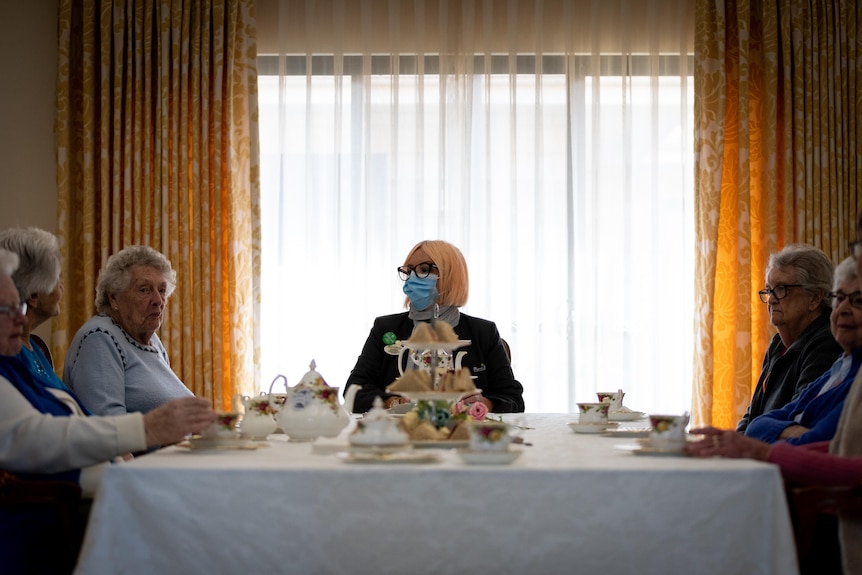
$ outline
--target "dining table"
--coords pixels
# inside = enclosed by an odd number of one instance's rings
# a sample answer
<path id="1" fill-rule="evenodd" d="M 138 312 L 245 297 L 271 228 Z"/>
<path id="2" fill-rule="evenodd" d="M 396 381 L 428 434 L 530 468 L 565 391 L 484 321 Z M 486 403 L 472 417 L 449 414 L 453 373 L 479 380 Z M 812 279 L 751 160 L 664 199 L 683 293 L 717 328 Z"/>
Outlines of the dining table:
<path id="1" fill-rule="evenodd" d="M 645 420 L 620 423 L 614 435 L 572 432 L 578 414 L 504 414 L 519 438 L 513 462 L 500 464 L 470 464 L 450 445 L 414 448 L 412 458 L 354 457 L 347 439 L 356 418 L 336 437 L 295 443 L 283 434 L 273 434 L 252 449 L 210 450 L 171 446 L 108 468 L 101 478 L 76 570 L 77 574 L 283 573 L 356 575 L 390 573 L 658 574 L 787 575 L 798 573 L 793 533 L 778 466 L 753 460 L 687 457 L 677 453 L 638 451 L 638 440 L 618 430 L 632 428 L 634 436 L 649 424 Z"/>

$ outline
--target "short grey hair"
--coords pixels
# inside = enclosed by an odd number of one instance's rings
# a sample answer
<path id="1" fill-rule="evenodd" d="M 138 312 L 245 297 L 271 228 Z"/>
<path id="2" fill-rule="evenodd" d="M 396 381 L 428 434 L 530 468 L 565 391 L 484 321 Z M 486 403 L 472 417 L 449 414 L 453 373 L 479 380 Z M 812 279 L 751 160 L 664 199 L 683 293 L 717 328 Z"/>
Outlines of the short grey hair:
<path id="1" fill-rule="evenodd" d="M 14 273 L 18 266 L 18 256 L 14 253 L 0 248 L 0 274 L 2 274 L 11 277 Z"/>
<path id="2" fill-rule="evenodd" d="M 12 277 L 22 301 L 26 301 L 28 297 L 34 294 L 49 294 L 55 289 L 60 281 L 61 267 L 59 244 L 56 235 L 35 227 L 28 228 L 10 228 L 0 232 L 0 249 L 4 249 L 14 253 L 18 256 L 19 264 Z"/>
<path id="3" fill-rule="evenodd" d="M 100 273 L 97 282 L 95 304 L 97 311 L 102 314 L 107 314 L 110 310 L 110 297 L 127 289 L 131 281 L 130 267 L 142 266 L 155 268 L 163 274 L 167 284 L 167 296 L 171 296 L 176 284 L 176 273 L 167 257 L 150 247 L 141 245 L 129 246 L 110 256 Z"/>
<path id="4" fill-rule="evenodd" d="M 858 266 L 854 257 L 848 257 L 839 263 L 839 265 L 835 267 L 834 278 L 833 291 L 837 291 L 841 283 L 850 280 L 855 279 L 859 277 L 858 270 Z"/>
<path id="5" fill-rule="evenodd" d="M 820 296 L 822 307 L 831 308 L 831 302 L 825 296 L 832 290 L 834 267 L 830 259 L 823 251 L 816 247 L 808 244 L 789 244 L 778 252 L 770 255 L 766 271 L 767 276 L 772 268 L 792 269 L 796 273 L 797 283 L 802 284 L 808 293 Z"/>

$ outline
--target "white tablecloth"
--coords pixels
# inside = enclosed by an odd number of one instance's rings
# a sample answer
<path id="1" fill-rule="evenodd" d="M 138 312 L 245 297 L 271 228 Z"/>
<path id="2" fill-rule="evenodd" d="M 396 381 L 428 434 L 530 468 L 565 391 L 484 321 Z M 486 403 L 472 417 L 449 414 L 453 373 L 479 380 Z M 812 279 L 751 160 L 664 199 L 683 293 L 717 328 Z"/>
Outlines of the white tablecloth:
<path id="1" fill-rule="evenodd" d="M 574 415 L 528 415 L 525 440 L 532 443 L 514 463 L 504 466 L 465 465 L 449 450 L 439 464 L 348 464 L 329 454 L 312 453 L 312 444 L 285 442 L 283 437 L 271 436 L 268 447 L 253 451 L 197 453 L 174 447 L 108 469 L 95 502 L 77 572 L 83 574 L 264 573 L 341 574 L 391 573 L 660 574 L 797 574 L 793 539 L 779 472 L 776 466 L 750 461 L 636 456 L 615 447 L 635 440 L 575 434 L 565 425 Z M 314 451 L 329 451 L 326 445 L 347 445 L 344 436 L 318 443 Z"/>

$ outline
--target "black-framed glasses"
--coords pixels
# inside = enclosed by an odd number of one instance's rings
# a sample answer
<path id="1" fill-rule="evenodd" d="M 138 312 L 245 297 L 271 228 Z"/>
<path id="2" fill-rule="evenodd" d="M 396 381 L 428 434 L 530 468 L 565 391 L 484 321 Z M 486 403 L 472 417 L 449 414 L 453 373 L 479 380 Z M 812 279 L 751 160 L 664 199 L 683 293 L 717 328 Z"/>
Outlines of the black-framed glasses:
<path id="1" fill-rule="evenodd" d="M 0 315 L 5 315 L 12 319 L 19 315 L 24 316 L 27 310 L 27 302 L 23 302 L 17 305 L 8 306 L 0 306 Z"/>
<path id="2" fill-rule="evenodd" d="M 827 296 L 833 300 L 833 307 L 837 308 L 842 303 L 849 300 L 850 306 L 856 309 L 862 309 L 862 292 L 856 291 L 849 294 L 839 291 L 827 293 Z"/>
<path id="3" fill-rule="evenodd" d="M 862 241 L 855 241 L 848 244 L 850 254 L 855 258 L 859 258 L 862 254 Z"/>
<path id="4" fill-rule="evenodd" d="M 764 303 L 768 303 L 770 296 L 774 296 L 777 301 L 783 299 L 787 296 L 789 288 L 800 287 L 804 287 L 804 284 L 787 284 L 783 285 L 779 285 L 761 290 L 758 293 L 760 300 Z"/>
<path id="5" fill-rule="evenodd" d="M 400 279 L 405 281 L 410 277 L 411 272 L 415 272 L 416 276 L 420 278 L 426 278 L 430 275 L 438 270 L 437 265 L 430 261 L 421 263 L 414 266 L 402 266 L 397 268 Z"/>

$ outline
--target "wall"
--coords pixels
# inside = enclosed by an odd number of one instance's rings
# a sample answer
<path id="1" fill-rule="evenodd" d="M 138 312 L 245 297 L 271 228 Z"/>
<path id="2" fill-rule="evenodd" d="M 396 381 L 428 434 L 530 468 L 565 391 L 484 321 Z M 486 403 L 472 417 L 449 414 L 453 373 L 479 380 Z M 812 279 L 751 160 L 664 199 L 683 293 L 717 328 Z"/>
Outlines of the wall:
<path id="1" fill-rule="evenodd" d="M 57 0 L 0 0 L 0 68 L 3 72 L 3 88 L 0 92 L 0 229 L 15 226 L 36 226 L 56 233 L 56 169 L 53 127 L 57 55 Z M 35 331 L 46 338 L 50 332 L 50 322 L 46 322 Z"/>
<path id="2" fill-rule="evenodd" d="M 0 229 L 13 226 L 36 226 L 56 232 L 56 176 L 53 126 L 56 65 L 57 0 L 0 0 L 0 67 L 3 71 L 3 88 L 0 92 Z"/>

